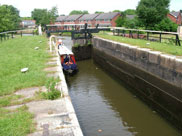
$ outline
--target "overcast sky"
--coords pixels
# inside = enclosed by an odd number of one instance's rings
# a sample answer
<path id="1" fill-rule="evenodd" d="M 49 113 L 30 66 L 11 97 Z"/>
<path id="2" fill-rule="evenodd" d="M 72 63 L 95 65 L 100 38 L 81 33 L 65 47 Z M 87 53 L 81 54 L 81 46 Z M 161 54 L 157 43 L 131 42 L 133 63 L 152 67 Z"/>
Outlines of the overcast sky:
<path id="1" fill-rule="evenodd" d="M 96 11 L 102 11 L 107 12 L 115 10 L 119 10 L 123 11 L 127 9 L 135 9 L 138 4 L 138 2 L 141 0 L 92 0 L 88 1 L 84 0 L 0 0 L 0 5 L 5 4 L 12 5 L 17 8 L 20 12 L 20 16 L 24 17 L 27 16 L 31 16 L 31 10 L 32 12 L 34 8 L 42 8 L 51 9 L 51 7 L 56 6 L 58 7 L 59 14 L 63 14 L 67 15 L 73 10 L 87 10 L 90 12 L 88 13 L 93 13 Z M 181 7 L 182 10 L 182 0 L 171 0 L 170 6 L 170 10 L 172 10 L 179 11 Z"/>

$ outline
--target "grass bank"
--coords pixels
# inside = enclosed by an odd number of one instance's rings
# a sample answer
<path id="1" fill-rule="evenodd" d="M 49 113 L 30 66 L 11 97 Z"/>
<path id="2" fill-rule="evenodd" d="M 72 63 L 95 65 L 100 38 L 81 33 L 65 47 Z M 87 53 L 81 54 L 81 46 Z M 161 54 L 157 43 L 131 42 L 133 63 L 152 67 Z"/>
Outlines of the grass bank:
<path id="1" fill-rule="evenodd" d="M 11 39 L 0 43 L 0 96 L 8 94 L 10 94 L 15 91 L 19 89 L 20 89 L 33 86 L 40 86 L 44 84 L 45 83 L 46 73 L 41 70 L 45 67 L 45 63 L 48 57 L 48 55 L 45 51 L 47 42 L 47 39 L 43 37 L 37 36 L 25 36 L 21 38 Z M 21 69 L 26 67 L 29 68 L 29 71 L 25 73 L 21 73 Z M 38 50 L 33 49 L 36 47 L 40 47 L 39 48 Z"/>
<path id="2" fill-rule="evenodd" d="M 33 115 L 28 112 L 28 108 L 25 106 L 15 110 L 7 110 L 3 107 L 15 104 L 20 104 L 17 100 L 22 97 L 14 94 L 15 91 L 24 88 L 35 86 L 40 86 L 45 85 L 46 79 L 46 74 L 43 70 L 46 66 L 45 64 L 50 55 L 46 52 L 47 44 L 47 39 L 42 36 L 23 36 L 22 38 L 20 37 L 14 39 L 10 39 L 6 41 L 0 42 L 0 136 L 24 136 L 34 131 Z M 30 69 L 25 73 L 21 73 L 21 69 L 26 67 Z M 39 47 L 39 49 L 35 51 L 35 47 Z"/>
<path id="3" fill-rule="evenodd" d="M 180 56 L 182 56 L 182 47 L 180 46 L 175 46 L 174 44 L 170 43 L 165 43 L 153 42 L 145 40 L 139 39 L 135 39 L 129 38 L 118 36 L 109 35 L 106 33 L 99 33 L 94 35 L 105 39 L 107 39 L 112 40 L 118 42 L 125 43 L 140 47 L 144 48 L 148 48 L 153 50 L 158 51 L 169 54 Z M 150 43 L 150 45 L 147 45 L 147 43 Z"/>

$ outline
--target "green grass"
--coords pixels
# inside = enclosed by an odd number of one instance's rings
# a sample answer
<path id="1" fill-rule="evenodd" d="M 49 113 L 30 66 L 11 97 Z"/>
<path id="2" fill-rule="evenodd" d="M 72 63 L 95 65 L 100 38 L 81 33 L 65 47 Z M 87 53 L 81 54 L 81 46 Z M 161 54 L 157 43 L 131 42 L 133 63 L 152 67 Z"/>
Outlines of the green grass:
<path id="1" fill-rule="evenodd" d="M 34 86 L 40 86 L 45 85 L 46 81 L 46 74 L 43 70 L 46 66 L 46 62 L 50 55 L 46 51 L 47 46 L 47 42 L 48 42 L 46 38 L 42 36 L 25 36 L 21 37 L 17 37 L 14 39 L 10 39 L 6 41 L 0 42 L 0 99 L 0 136 L 24 136 L 34 131 L 33 114 L 29 113 L 27 107 L 25 106 L 13 111 L 7 110 L 2 107 L 13 105 L 22 104 L 33 100 L 29 98 L 21 101 L 18 101 L 19 98 L 22 98 L 22 96 L 13 94 L 18 89 L 26 88 Z M 21 73 L 21 69 L 25 67 L 29 67 L 29 71 L 25 73 Z M 40 48 L 37 50 L 33 49 L 38 46 Z"/>
<path id="2" fill-rule="evenodd" d="M 175 46 L 174 44 L 170 43 L 165 43 L 153 42 L 145 40 L 139 39 L 133 39 L 119 36 L 115 36 L 109 35 L 106 33 L 98 33 L 100 34 L 96 34 L 94 35 L 105 39 L 107 39 L 112 40 L 118 42 L 125 43 L 140 47 L 144 48 L 148 48 L 152 50 L 159 51 L 163 52 L 164 53 L 180 56 L 182 56 L 182 47 L 180 46 Z M 150 43 L 150 45 L 146 45 L 146 43 Z M 181 44 L 182 46 L 182 43 Z"/>
<path id="3" fill-rule="evenodd" d="M 45 85 L 46 73 L 41 70 L 45 67 L 45 63 L 48 57 L 48 53 L 45 52 L 46 48 L 47 40 L 45 37 L 41 36 L 25 36 L 21 38 L 19 38 L 11 39 L 0 43 L 0 96 L 8 94 L 10 94 L 16 90 L 28 87 L 37 86 Z M 29 71 L 25 73 L 21 73 L 20 70 L 25 67 L 29 67 Z M 38 50 L 33 49 L 37 46 L 40 47 Z M 41 41 L 43 42 L 38 42 Z"/>
<path id="4" fill-rule="evenodd" d="M 0 108 L 0 135 L 3 136 L 25 136 L 29 133 L 33 132 L 34 130 L 33 116 L 31 113 L 29 113 L 26 106 L 22 106 L 22 107 L 14 111 L 11 111 L 3 109 Z"/>
<path id="5" fill-rule="evenodd" d="M 10 96 L 5 96 L 1 98 L 0 99 L 0 108 L 3 107 L 12 105 L 17 103 L 16 99 L 17 100 L 22 97 L 19 95 L 8 95 Z"/>
<path id="6" fill-rule="evenodd" d="M 64 32 L 60 35 L 63 36 L 71 36 L 71 32 Z"/>

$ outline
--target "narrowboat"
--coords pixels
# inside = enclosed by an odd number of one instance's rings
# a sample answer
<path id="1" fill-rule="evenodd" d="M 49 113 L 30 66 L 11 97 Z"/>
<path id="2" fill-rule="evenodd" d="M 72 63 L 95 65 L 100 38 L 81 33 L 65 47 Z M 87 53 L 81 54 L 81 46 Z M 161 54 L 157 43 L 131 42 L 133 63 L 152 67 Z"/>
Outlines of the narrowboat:
<path id="1" fill-rule="evenodd" d="M 62 42 L 59 42 L 58 47 L 58 52 L 60 57 L 61 63 L 63 70 L 64 73 L 67 74 L 72 75 L 78 72 L 78 69 L 75 59 L 73 52 L 68 49 Z"/>

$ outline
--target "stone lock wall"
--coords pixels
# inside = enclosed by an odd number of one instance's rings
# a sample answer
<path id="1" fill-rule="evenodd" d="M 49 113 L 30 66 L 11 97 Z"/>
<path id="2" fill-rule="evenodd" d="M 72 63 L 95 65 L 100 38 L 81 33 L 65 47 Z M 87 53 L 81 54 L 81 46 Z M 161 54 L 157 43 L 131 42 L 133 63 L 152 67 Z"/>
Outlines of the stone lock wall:
<path id="1" fill-rule="evenodd" d="M 182 129 L 182 59 L 178 58 L 174 56 L 163 54 L 157 51 L 151 51 L 150 49 L 146 49 L 133 46 L 127 44 L 114 42 L 109 40 L 101 39 L 103 38 L 94 37 L 92 43 L 93 41 L 93 57 L 94 61 L 100 65 L 106 70 L 110 72 L 119 78 L 124 82 L 129 85 L 132 89 L 131 90 L 158 112 L 163 116 L 174 124 L 177 128 Z"/>
<path id="2" fill-rule="evenodd" d="M 75 44 L 79 44 L 79 46 L 78 47 L 74 47 L 74 46 L 72 48 L 72 50 L 74 54 L 76 61 L 87 60 L 85 59 L 90 59 L 92 55 L 92 47 L 90 43 L 88 46 L 88 41 L 87 41 L 84 39 L 80 39 L 76 40 L 73 40 L 73 45 L 75 45 Z"/>

